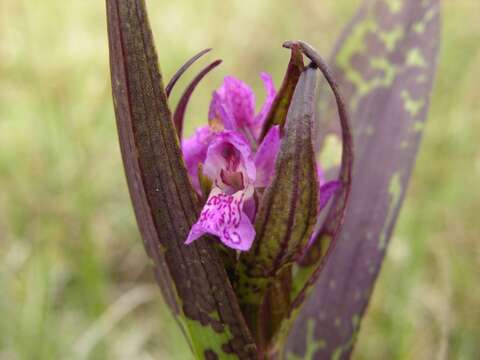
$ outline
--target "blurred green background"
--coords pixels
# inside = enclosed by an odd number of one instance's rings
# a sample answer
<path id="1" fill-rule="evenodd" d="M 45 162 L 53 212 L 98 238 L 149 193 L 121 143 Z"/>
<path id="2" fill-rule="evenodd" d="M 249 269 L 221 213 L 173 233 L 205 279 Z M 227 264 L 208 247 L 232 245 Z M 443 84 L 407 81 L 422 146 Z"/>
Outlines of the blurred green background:
<path id="1" fill-rule="evenodd" d="M 24 0 L 0 0 L 0 359 L 188 359 L 190 355 L 164 306 L 153 280 L 133 216 L 119 152 L 110 91 L 104 1 Z M 444 10 L 443 44 L 430 117 L 415 174 L 355 351 L 354 359 L 478 359 L 480 352 L 480 198 L 478 189 L 480 173 L 480 2 L 476 0 L 445 0 Z M 208 101 L 212 90 L 219 85 L 224 75 L 233 74 L 244 79 L 263 95 L 258 73 L 267 69 L 279 84 L 289 54 L 280 48 L 284 39 L 303 38 L 326 54 L 360 1 L 349 0 L 179 1 L 147 1 L 164 74 L 168 78 L 185 59 L 203 47 L 215 47 L 214 55 L 226 60 L 199 88 L 188 111 L 188 132 L 206 119 Z"/>

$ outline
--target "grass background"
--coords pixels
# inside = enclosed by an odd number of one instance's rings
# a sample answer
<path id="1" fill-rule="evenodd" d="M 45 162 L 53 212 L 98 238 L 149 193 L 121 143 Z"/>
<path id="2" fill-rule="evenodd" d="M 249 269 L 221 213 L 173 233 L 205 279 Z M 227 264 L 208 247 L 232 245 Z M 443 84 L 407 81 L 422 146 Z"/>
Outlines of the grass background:
<path id="1" fill-rule="evenodd" d="M 117 140 L 110 91 L 104 1 L 21 0 L 0 0 L 0 359 L 189 359 L 188 349 L 164 308 L 154 283 L 136 227 L 126 187 Z M 480 3 L 476 0 L 444 0 L 443 47 L 429 122 L 409 193 L 355 351 L 354 359 L 476 359 L 480 351 L 480 246 L 479 197 L 480 161 Z M 191 54 L 206 46 L 215 46 L 215 54 L 226 62 L 200 86 L 188 111 L 189 131 L 205 120 L 210 93 L 227 73 L 237 75 L 263 94 L 258 72 L 268 70 L 279 84 L 288 55 L 280 46 L 284 39 L 303 38 L 326 54 L 359 2 L 355 0 L 176 1 L 150 0 L 148 4 L 163 71 L 167 78 Z"/>

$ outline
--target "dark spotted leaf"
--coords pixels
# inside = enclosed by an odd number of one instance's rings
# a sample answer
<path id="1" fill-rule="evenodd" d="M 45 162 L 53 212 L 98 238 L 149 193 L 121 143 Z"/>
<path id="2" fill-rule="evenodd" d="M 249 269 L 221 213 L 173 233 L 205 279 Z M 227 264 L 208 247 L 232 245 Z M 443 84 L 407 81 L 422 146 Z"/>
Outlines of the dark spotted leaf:
<path id="1" fill-rule="evenodd" d="M 107 11 L 112 87 L 121 149 L 131 197 L 134 206 L 138 224 L 148 253 L 153 261 L 157 278 L 166 301 L 174 311 L 196 357 L 201 358 L 227 358 L 227 354 L 244 359 L 256 358 L 255 346 L 244 320 L 221 260 L 207 238 L 188 246 L 183 245 L 190 227 L 198 216 L 199 204 L 186 172 L 166 96 L 143 0 L 107 0 Z"/>
<path id="2" fill-rule="evenodd" d="M 415 160 L 427 112 L 435 69 L 439 40 L 439 0 L 409 0 L 401 1 L 367 0 L 344 33 L 334 55 L 335 75 L 346 98 L 351 115 L 357 155 L 353 173 L 352 193 L 340 237 L 317 281 L 313 294 L 307 301 L 290 335 L 286 352 L 289 359 L 349 359 L 359 327 L 384 257 L 387 245 L 401 205 Z"/>

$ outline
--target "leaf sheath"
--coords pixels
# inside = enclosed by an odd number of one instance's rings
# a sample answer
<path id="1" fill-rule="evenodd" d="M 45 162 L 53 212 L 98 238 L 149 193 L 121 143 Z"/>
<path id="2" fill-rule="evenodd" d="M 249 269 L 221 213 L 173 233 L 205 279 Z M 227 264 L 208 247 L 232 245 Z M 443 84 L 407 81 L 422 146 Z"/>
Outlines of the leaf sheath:
<path id="1" fill-rule="evenodd" d="M 190 227 L 197 218 L 199 204 L 186 172 L 166 96 L 143 0 L 107 0 L 107 12 L 112 86 L 120 145 L 131 197 L 137 220 L 148 254 L 152 258 L 159 284 L 167 302 L 173 310 L 196 356 L 200 358 L 215 354 L 220 357 L 233 354 L 240 358 L 249 359 L 257 358 L 255 347 L 220 259 L 207 239 L 202 239 L 191 246 L 183 244 Z"/>

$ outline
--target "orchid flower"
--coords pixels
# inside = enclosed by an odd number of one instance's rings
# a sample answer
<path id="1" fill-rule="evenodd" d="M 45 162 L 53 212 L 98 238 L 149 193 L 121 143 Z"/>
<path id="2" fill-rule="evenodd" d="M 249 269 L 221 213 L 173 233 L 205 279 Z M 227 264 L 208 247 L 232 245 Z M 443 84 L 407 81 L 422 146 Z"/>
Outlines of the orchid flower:
<path id="1" fill-rule="evenodd" d="M 187 245 L 207 233 L 218 236 L 225 245 L 238 250 L 248 250 L 251 246 L 255 236 L 255 231 L 252 224 L 252 219 L 246 214 L 248 205 L 255 206 L 253 197 L 256 178 L 256 169 L 251 150 L 249 145 L 238 133 L 230 131 L 222 131 L 216 135 L 214 139 L 208 147 L 203 169 L 205 176 L 212 180 L 214 185 L 201 213 L 199 221 L 194 224 L 186 241 Z"/>
<path id="2" fill-rule="evenodd" d="M 209 125 L 198 128 L 193 136 L 182 141 L 182 149 L 190 178 L 197 192 L 201 192 L 198 176 L 198 165 L 204 163 L 209 145 L 215 138 L 217 134 L 223 131 L 230 131 L 238 140 L 246 143 L 251 153 L 258 147 L 258 132 L 261 127 L 275 97 L 276 93 L 271 77 L 264 72 L 261 76 L 267 90 L 267 98 L 260 112 L 255 116 L 255 96 L 250 87 L 241 81 L 231 76 L 225 78 L 223 85 L 213 93 L 208 115 Z M 272 166 L 275 160 L 275 155 L 278 151 L 279 139 L 278 129 L 273 131 L 268 143 L 270 147 L 263 150 L 263 158 L 259 161 L 265 161 L 264 167 L 270 167 L 270 173 L 261 176 L 270 176 L 273 172 Z"/>
<path id="3" fill-rule="evenodd" d="M 226 77 L 221 87 L 213 93 L 209 109 L 209 125 L 198 128 L 193 136 L 182 141 L 182 149 L 189 176 L 196 191 L 201 194 L 200 177 L 204 176 L 209 179 L 213 186 L 197 223 L 193 226 L 186 241 L 187 245 L 207 233 L 217 236 L 223 244 L 235 250 L 246 251 L 250 249 L 255 237 L 255 230 L 252 223 L 255 217 L 255 198 L 261 198 L 262 191 L 270 184 L 274 174 L 276 158 L 280 147 L 280 129 L 278 125 L 272 126 L 264 138 L 260 140 L 260 133 L 277 94 L 271 76 L 263 72 L 261 76 L 267 92 L 266 100 L 258 114 L 255 115 L 255 97 L 251 88 L 246 84 L 231 76 Z M 325 182 L 321 174 L 319 180 L 320 190 L 319 211 L 325 206 L 340 186 L 340 181 Z M 322 169 L 318 163 L 317 173 L 322 174 Z M 203 169 L 203 174 L 198 174 L 198 168 Z"/>
<path id="4" fill-rule="evenodd" d="M 196 359 L 238 358 L 243 359 L 348 359 L 350 354 L 406 190 L 427 112 L 439 39 L 439 0 L 406 0 L 394 6 L 384 0 L 366 0 L 341 38 L 329 67 L 312 46 L 302 41 L 288 41 L 283 46 L 292 52 L 282 84 L 276 92 L 271 76 L 261 73 L 267 94 L 266 100 L 257 113 L 254 93 L 245 83 L 229 75 L 214 93 L 207 114 L 208 124 L 198 128 L 190 138 L 182 137 L 187 105 L 200 81 L 222 62 L 218 59 L 205 67 L 192 81 L 181 96 L 172 115 L 169 104 L 169 96 L 178 80 L 192 64 L 211 50 L 204 50 L 185 63 L 164 88 L 144 0 L 107 0 L 107 12 L 113 97 L 124 166 L 139 228 L 165 300 L 175 316 Z M 324 170 L 318 160 L 326 136 L 334 136 L 343 144 L 338 165 Z M 317 90 L 319 74 L 325 80 Z"/>

